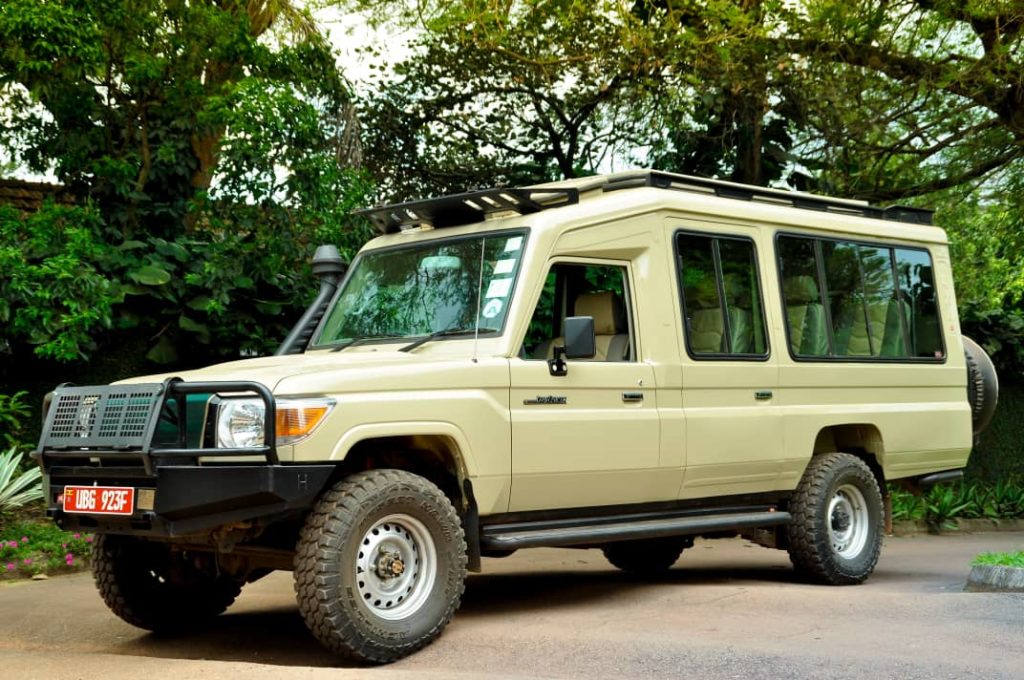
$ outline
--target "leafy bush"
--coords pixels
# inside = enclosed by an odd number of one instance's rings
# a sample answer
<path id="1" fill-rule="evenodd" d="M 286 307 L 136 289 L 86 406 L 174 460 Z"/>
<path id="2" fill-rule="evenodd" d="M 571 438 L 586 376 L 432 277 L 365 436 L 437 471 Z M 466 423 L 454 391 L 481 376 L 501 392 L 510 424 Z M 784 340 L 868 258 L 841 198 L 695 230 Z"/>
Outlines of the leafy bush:
<path id="1" fill-rule="evenodd" d="M 1024 519 L 1024 481 L 1011 479 L 1001 481 L 993 485 L 962 483 L 935 486 L 922 496 L 917 496 L 908 491 L 897 488 L 890 489 L 894 520 L 923 520 L 934 526 L 947 526 L 953 518 L 980 519 Z"/>
<path id="2" fill-rule="evenodd" d="M 89 206 L 60 206 L 48 201 L 38 212 L 26 215 L 10 207 L 0 205 L 0 270 L 5 274 L 0 280 L 0 342 L 9 345 L 22 342 L 32 345 L 37 356 L 64 361 L 85 358 L 94 345 L 92 337 L 95 331 L 111 326 L 113 305 L 124 297 L 118 282 L 106 272 L 107 249 L 102 236 L 102 221 L 98 212 Z"/>
<path id="3" fill-rule="evenodd" d="M 981 436 L 978 444 L 971 453 L 966 472 L 967 481 L 991 485 L 1000 480 L 1024 478 L 1024 416 L 1024 385 L 1006 380 L 1011 375 L 1001 371 L 999 403 L 993 420 L 990 426 Z"/>
<path id="4" fill-rule="evenodd" d="M 88 563 L 93 537 L 87 534 L 64 532 L 51 523 L 18 522 L 0 530 L 0 577 L 30 577 L 40 573 L 49 574 L 75 570 Z"/>
<path id="5" fill-rule="evenodd" d="M 9 448 L 23 444 L 26 433 L 25 421 L 30 415 L 31 411 L 29 406 L 24 400 L 27 394 L 24 390 L 10 395 L 0 394 L 0 443 Z"/>
<path id="6" fill-rule="evenodd" d="M 13 509 L 42 498 L 41 470 L 34 465 L 15 477 L 24 456 L 13 447 L 0 455 L 0 512 Z"/>

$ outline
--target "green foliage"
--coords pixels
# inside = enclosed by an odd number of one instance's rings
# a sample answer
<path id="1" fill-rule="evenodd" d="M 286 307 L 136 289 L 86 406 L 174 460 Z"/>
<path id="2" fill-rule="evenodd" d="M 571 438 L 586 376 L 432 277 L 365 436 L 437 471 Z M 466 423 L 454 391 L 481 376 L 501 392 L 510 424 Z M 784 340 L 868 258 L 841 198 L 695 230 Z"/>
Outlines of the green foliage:
<path id="1" fill-rule="evenodd" d="M 967 481 L 991 485 L 1003 480 L 1024 478 L 1024 420 L 1021 416 L 1024 411 L 1024 385 L 1006 380 L 1013 375 L 1003 372 L 1000 388 L 999 402 L 994 418 L 988 429 L 980 435 L 980 440 L 971 454 L 966 471 Z"/>
<path id="2" fill-rule="evenodd" d="M 951 526 L 950 521 L 955 518 L 978 519 L 1024 519 L 1024 481 L 1011 479 L 1000 481 L 992 485 L 963 483 L 936 485 L 921 497 L 908 491 L 897 488 L 890 488 L 894 520 L 923 520 L 934 526 Z"/>
<path id="3" fill-rule="evenodd" d="M 10 395 L 0 394 L 0 438 L 6 448 L 13 448 L 23 444 L 27 435 L 26 421 L 31 412 L 29 405 L 23 401 L 28 392 L 20 391 Z"/>
<path id="4" fill-rule="evenodd" d="M 27 522 L 23 521 L 14 523 L 0 529 L 0 578 L 30 577 L 40 573 L 50 574 L 76 570 L 88 564 L 93 537 L 87 534 L 64 532 L 51 523 Z"/>
<path id="5" fill-rule="evenodd" d="M 0 454 L 0 512 L 11 510 L 42 498 L 41 468 L 33 466 L 18 474 L 23 454 L 13 447 Z"/>
<path id="6" fill-rule="evenodd" d="M 111 326 L 111 308 L 122 296 L 120 285 L 105 274 L 101 217 L 92 207 L 69 207 L 47 203 L 37 212 L 25 216 L 8 207 L 0 206 L 0 268 L 5 274 L 0 283 L 0 343 L 11 344 L 22 341 L 33 346 L 36 354 L 42 357 L 66 361 L 82 358 L 95 346 L 91 336 L 96 330 Z"/>
<path id="7" fill-rule="evenodd" d="M 1019 568 L 1024 568 L 1024 551 L 1017 551 L 1015 552 L 997 553 L 993 552 L 983 553 L 976 556 L 972 562 L 972 565 L 1001 566 Z"/>
<path id="8" fill-rule="evenodd" d="M 928 194 L 983 179 L 1020 177 L 1024 159 L 1019 73 L 1024 69 L 1024 39 L 1018 2 L 876 2 L 872 0 L 810 0 L 799 4 L 799 15 L 792 17 L 791 30 L 780 39 L 798 59 L 805 106 L 801 112 L 808 125 L 797 150 L 815 176 L 815 185 L 830 193 L 888 200 Z"/>
<path id="9" fill-rule="evenodd" d="M 625 3 L 528 0 L 516 3 L 404 0 L 335 0 L 334 4 L 366 10 L 381 24 L 416 28 L 410 57 L 376 83 L 364 113 L 371 124 L 367 158 L 378 177 L 402 176 L 391 189 L 397 196 L 470 186 L 489 175 L 506 181 L 586 174 L 608 161 L 628 156 L 640 164 L 761 184 L 786 180 L 828 192 L 887 201 L 931 193 L 987 177 L 994 172 L 1018 177 L 1024 160 L 1020 89 L 1024 40 L 1019 9 L 1012 3 L 931 3 L 834 0 L 677 3 L 653 0 Z"/>
<path id="10" fill-rule="evenodd" d="M 281 340 L 316 288 L 307 261 L 318 243 L 331 242 L 350 256 L 371 233 L 367 224 L 348 215 L 369 193 L 369 182 L 351 166 L 358 155 L 348 87 L 308 12 L 292 2 L 101 0 L 97 2 L 12 0 L 0 10 L 0 91 L 12 125 L 0 128 L 0 140 L 31 170 L 54 172 L 81 203 L 73 207 L 48 204 L 32 216 L 0 209 L 0 349 L 18 358 L 30 347 L 37 357 L 68 362 L 94 358 L 106 348 L 142 347 L 146 360 L 160 364 L 194 363 L 268 352 Z"/>

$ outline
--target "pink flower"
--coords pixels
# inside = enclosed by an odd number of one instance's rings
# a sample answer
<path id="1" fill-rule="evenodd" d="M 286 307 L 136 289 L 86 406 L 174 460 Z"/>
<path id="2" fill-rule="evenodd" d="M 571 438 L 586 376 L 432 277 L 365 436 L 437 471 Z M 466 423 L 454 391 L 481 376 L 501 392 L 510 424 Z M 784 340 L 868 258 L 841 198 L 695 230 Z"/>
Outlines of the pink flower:
<path id="1" fill-rule="evenodd" d="M 19 544 L 18 545 L 18 541 L 14 540 L 12 540 L 7 543 L 7 547 L 13 548 L 17 548 Z"/>
<path id="2" fill-rule="evenodd" d="M 65 549 L 67 548 L 67 543 L 62 543 L 62 548 Z"/>
<path id="3" fill-rule="evenodd" d="M 32 559 L 30 558 L 25 558 L 23 561 L 24 565 L 28 565 L 32 564 Z"/>
<path id="4" fill-rule="evenodd" d="M 12 563 L 7 563 L 6 568 L 8 571 L 12 571 L 15 569 L 15 565 Z"/>
<path id="5" fill-rule="evenodd" d="M 29 541 L 28 537 L 22 537 L 21 540 L 22 543 L 26 543 Z"/>
<path id="6" fill-rule="evenodd" d="M 76 533 L 72 535 L 74 539 L 80 539 L 81 537 L 80 533 Z"/>
<path id="7" fill-rule="evenodd" d="M 65 555 L 65 560 L 67 565 L 70 566 L 73 564 L 74 557 L 72 553 L 69 553 Z"/>
<path id="8" fill-rule="evenodd" d="M 90 536 L 86 536 L 84 540 L 88 543 L 92 543 L 93 542 L 93 538 L 90 534 Z"/>

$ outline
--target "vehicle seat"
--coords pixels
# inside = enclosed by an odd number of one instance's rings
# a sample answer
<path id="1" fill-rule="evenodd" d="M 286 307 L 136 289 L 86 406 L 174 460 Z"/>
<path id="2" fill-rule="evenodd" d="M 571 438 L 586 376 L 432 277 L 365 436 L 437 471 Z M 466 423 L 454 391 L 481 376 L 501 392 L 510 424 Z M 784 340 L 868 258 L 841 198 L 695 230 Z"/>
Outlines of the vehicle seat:
<path id="1" fill-rule="evenodd" d="M 579 295 L 575 303 L 575 316 L 589 316 L 593 318 L 596 338 L 596 353 L 593 361 L 624 361 L 629 359 L 629 337 L 624 306 L 622 300 L 612 291 Z"/>
<path id="2" fill-rule="evenodd" d="M 749 302 L 751 298 L 751 292 L 748 286 L 744 284 L 742 276 L 735 274 L 726 274 L 723 280 L 728 303 L 728 310 L 730 345 L 730 352 L 736 354 L 750 353 L 754 351 L 754 336 L 753 315 L 752 311 L 739 305 L 739 301 Z"/>
<path id="3" fill-rule="evenodd" d="M 690 348 L 693 353 L 723 353 L 724 325 L 717 286 L 713 276 L 706 276 L 685 290 L 688 320 L 687 327 Z"/>
<path id="4" fill-rule="evenodd" d="M 783 286 L 786 306 L 786 313 L 792 351 L 797 355 L 828 356 L 828 343 L 824 312 L 816 282 L 813 276 L 796 276 L 785 279 Z"/>
<path id="5" fill-rule="evenodd" d="M 899 357 L 908 356 L 909 352 L 901 323 L 898 316 L 901 308 L 907 313 L 907 303 L 894 299 L 888 301 L 883 334 L 880 351 L 880 356 L 887 357 Z"/>
<path id="6" fill-rule="evenodd" d="M 594 321 L 596 354 L 591 361 L 628 361 L 630 357 L 629 334 L 623 302 L 616 294 L 610 291 L 579 295 L 574 304 L 574 316 L 591 316 Z M 553 347 L 564 344 L 564 337 L 559 337 L 538 345 L 533 356 L 537 359 L 546 359 L 553 358 Z"/>

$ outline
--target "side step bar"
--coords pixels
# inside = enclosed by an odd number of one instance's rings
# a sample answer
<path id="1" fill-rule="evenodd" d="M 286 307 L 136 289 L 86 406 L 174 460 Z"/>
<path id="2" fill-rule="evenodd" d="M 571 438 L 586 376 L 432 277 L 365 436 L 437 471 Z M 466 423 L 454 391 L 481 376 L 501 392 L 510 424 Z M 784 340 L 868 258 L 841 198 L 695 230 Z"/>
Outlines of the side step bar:
<path id="1" fill-rule="evenodd" d="M 789 523 L 791 516 L 788 512 L 770 510 L 766 511 L 680 516 L 613 522 L 594 519 L 592 523 L 575 522 L 567 526 L 553 526 L 552 522 L 523 523 L 487 526 L 482 527 L 481 547 L 490 550 L 508 550 L 532 547 L 563 547 L 605 543 L 615 541 L 646 539 L 671 536 L 692 535 L 757 527 L 777 526 Z"/>

